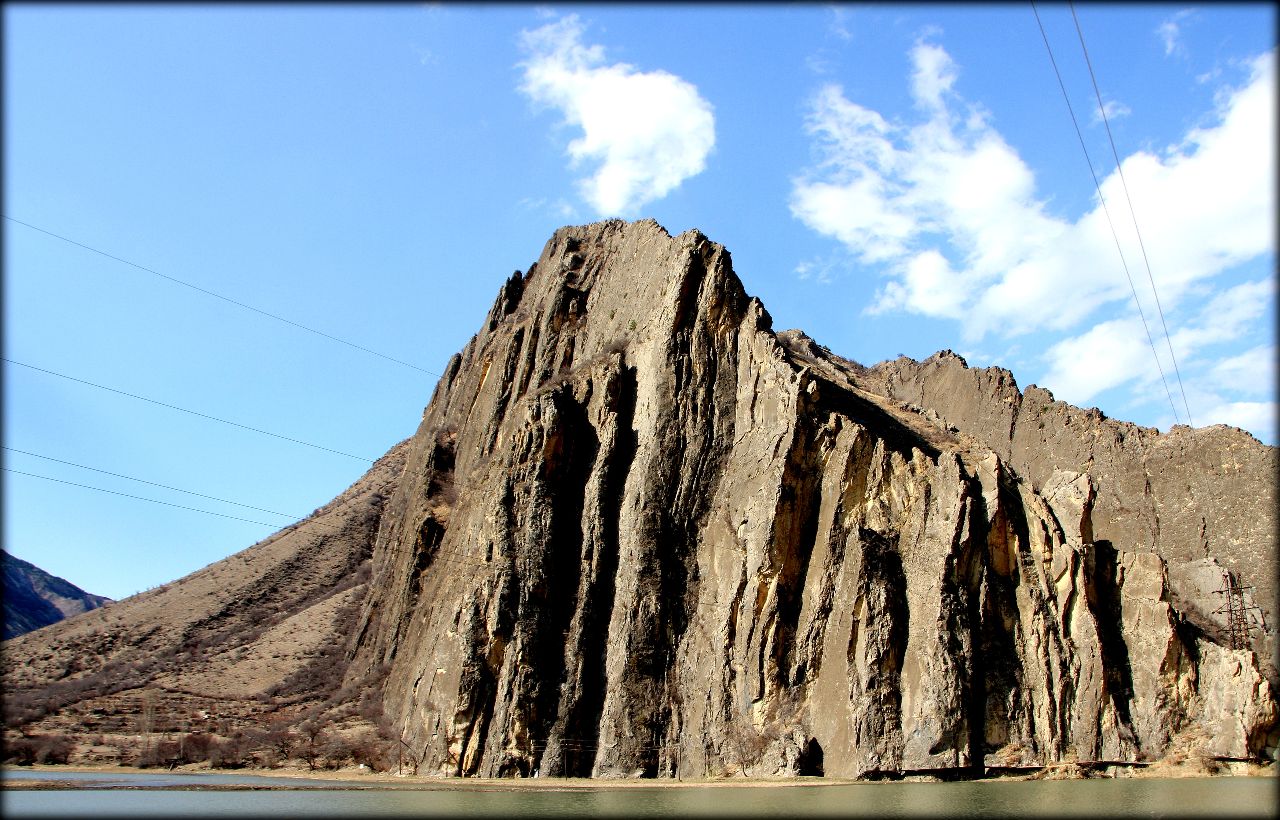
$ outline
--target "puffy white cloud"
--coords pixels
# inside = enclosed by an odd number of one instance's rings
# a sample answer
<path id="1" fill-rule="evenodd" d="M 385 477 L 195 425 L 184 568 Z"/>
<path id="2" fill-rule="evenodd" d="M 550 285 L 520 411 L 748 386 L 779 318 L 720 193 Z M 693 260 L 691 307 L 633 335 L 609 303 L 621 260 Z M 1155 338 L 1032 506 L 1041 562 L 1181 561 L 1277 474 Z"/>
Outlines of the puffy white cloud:
<path id="1" fill-rule="evenodd" d="M 631 215 L 647 203 L 666 195 L 688 178 L 701 172 L 715 143 L 713 108 L 690 82 L 664 71 L 643 72 L 625 63 L 606 64 L 604 47 L 582 43 L 583 26 L 575 14 L 522 34 L 522 46 L 527 53 L 521 90 L 538 104 L 559 109 L 566 125 L 579 127 L 583 133 L 566 146 L 573 169 L 589 163 L 596 169 L 578 182 L 581 195 L 600 215 Z"/>
<path id="2" fill-rule="evenodd" d="M 1256 346 L 1237 355 L 1221 359 L 1213 365 L 1210 374 L 1211 381 L 1215 386 L 1250 396 L 1272 396 L 1276 394 L 1277 380 L 1277 347 L 1273 344 L 1264 344 Z"/>
<path id="3" fill-rule="evenodd" d="M 950 91 L 957 77 L 957 71 L 954 63 L 948 54 L 940 46 L 920 41 L 913 50 L 912 55 L 914 70 L 912 78 L 913 94 L 918 105 L 931 110 L 940 110 L 944 107 L 943 94 Z"/>
<path id="4" fill-rule="evenodd" d="M 1235 402 L 1222 402 L 1213 406 L 1204 415 L 1207 424 L 1225 424 L 1248 430 L 1261 440 L 1273 442 L 1277 429 L 1277 401 L 1237 401 Z M 1200 416 L 1195 420 L 1200 424 Z"/>
<path id="5" fill-rule="evenodd" d="M 1267 306 L 1275 300 L 1276 280 L 1268 278 L 1256 281 L 1243 283 L 1217 294 L 1201 307 L 1197 319 L 1174 331 L 1171 338 L 1175 353 L 1181 361 L 1206 346 L 1234 340 L 1240 337 L 1252 323 L 1264 315 Z"/>
<path id="6" fill-rule="evenodd" d="M 1117 237 L 1136 285 L 1145 284 L 1147 269 L 1134 232 L 1119 174 L 1106 176 L 1101 188 L 1113 223 L 1100 203 L 1074 221 L 1051 215 L 1035 191 L 1034 174 L 977 107 L 963 105 L 963 117 L 951 105 L 958 69 L 941 47 L 920 42 L 912 51 L 911 88 L 922 119 L 914 124 L 891 123 L 879 113 L 849 100 L 839 86 L 827 85 L 813 98 L 805 126 L 820 151 L 821 162 L 792 181 L 791 213 L 812 229 L 843 242 L 861 264 L 879 266 L 888 279 L 871 311 L 899 309 L 931 316 L 964 314 L 963 334 L 972 342 L 993 331 L 1005 335 L 1073 328 L 1104 304 L 1132 300 L 1116 250 Z M 1275 51 L 1253 59 L 1246 84 L 1223 93 L 1212 125 L 1194 130 L 1160 156 L 1142 150 L 1122 160 L 1149 263 L 1166 311 L 1191 287 L 1233 266 L 1274 249 Z M 965 292 L 937 294 L 922 287 L 920 254 L 931 251 L 950 261 L 950 275 L 933 280 Z"/>
<path id="7" fill-rule="evenodd" d="M 1158 379 L 1153 353 L 1137 316 L 1098 323 L 1084 333 L 1052 345 L 1044 354 L 1050 368 L 1039 383 L 1053 392 L 1056 398 L 1085 407 L 1097 394 L 1144 376 Z"/>
<path id="8" fill-rule="evenodd" d="M 821 160 L 792 181 L 791 213 L 813 230 L 840 241 L 858 264 L 883 278 L 868 313 L 900 311 L 957 322 L 964 341 L 974 347 L 987 335 L 1027 338 L 1032 345 L 1053 343 L 1038 356 L 1044 375 L 1037 381 L 1066 401 L 1085 405 L 1113 388 L 1128 390 L 1128 406 L 1149 405 L 1164 425 L 1190 412 L 1196 424 L 1226 423 L 1241 426 L 1268 440 L 1274 435 L 1275 389 L 1274 366 L 1260 373 L 1264 360 L 1276 358 L 1273 344 L 1239 350 L 1276 298 L 1274 276 L 1222 289 L 1216 278 L 1275 251 L 1275 51 L 1243 63 L 1247 77 L 1237 86 L 1220 87 L 1215 111 L 1181 140 L 1161 150 L 1140 150 L 1122 159 L 1123 178 L 1115 171 L 1101 181 L 1102 200 L 1074 219 L 1052 214 L 1036 190 L 1033 172 L 993 126 L 985 112 L 956 93 L 959 69 L 940 46 L 919 42 L 911 53 L 914 120 L 892 120 L 849 99 L 839 85 L 826 85 L 813 97 L 805 125 Z M 1147 272 L 1158 287 L 1162 312 L 1171 321 L 1167 343 Z M 1138 315 L 1125 266 L 1141 301 L 1156 353 Z M 1142 237 L 1139 244 L 1128 205 L 1130 197 Z"/>

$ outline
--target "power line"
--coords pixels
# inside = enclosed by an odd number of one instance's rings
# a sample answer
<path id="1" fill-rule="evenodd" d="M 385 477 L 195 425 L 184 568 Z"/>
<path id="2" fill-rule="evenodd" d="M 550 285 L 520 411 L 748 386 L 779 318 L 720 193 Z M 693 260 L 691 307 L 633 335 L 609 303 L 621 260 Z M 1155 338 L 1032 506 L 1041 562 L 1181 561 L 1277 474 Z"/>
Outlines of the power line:
<path id="1" fill-rule="evenodd" d="M 277 528 L 279 525 L 242 518 L 226 514 L 190 507 L 156 499 L 138 496 L 107 489 L 21 471 L 6 467 L 1 467 L 5 472 L 32 477 L 59 483 L 149 502 L 226 518 L 273 528 Z"/>
<path id="2" fill-rule="evenodd" d="M 1078 36 L 1090 75 L 1096 98 L 1125 195 L 1153 294 L 1155 300 L 1186 412 L 1189 426 L 1192 424 L 1190 411 L 1170 337 L 1145 247 L 1121 163 L 1110 128 L 1109 123 L 1089 56 L 1074 4 L 1068 0 Z"/>
<path id="3" fill-rule="evenodd" d="M 1056 77 L 1087 163 L 1118 253 L 1145 332 L 1152 350 L 1154 359 L 1172 409 L 1176 422 L 1178 418 L 1178 413 L 1170 390 L 1146 319 L 1113 222 L 1094 167 L 1086 147 L 1081 131 L 1043 25 L 1034 1 L 1031 4 Z"/>
<path id="4" fill-rule="evenodd" d="M 280 516 L 296 520 L 300 520 L 307 517 L 275 511 L 175 487 L 109 471 L 10 447 L 4 446 L 5 450 L 54 462 L 100 473 L 178 492 L 241 507 L 248 509 Z"/>
<path id="5" fill-rule="evenodd" d="M 5 219 L 108 258 L 130 266 L 207 295 L 286 324 L 375 356 L 436 377 L 442 377 L 440 374 L 302 324 L 196 285 L 101 250 L 86 244 L 10 216 L 6 214 Z"/>
<path id="6" fill-rule="evenodd" d="M 192 410 L 74 377 L 61 373 L 27 364 L 1 356 L 2 361 L 110 392 L 214 421 L 269 436 L 354 459 L 372 463 L 376 460 L 363 457 L 304 441 Z"/>

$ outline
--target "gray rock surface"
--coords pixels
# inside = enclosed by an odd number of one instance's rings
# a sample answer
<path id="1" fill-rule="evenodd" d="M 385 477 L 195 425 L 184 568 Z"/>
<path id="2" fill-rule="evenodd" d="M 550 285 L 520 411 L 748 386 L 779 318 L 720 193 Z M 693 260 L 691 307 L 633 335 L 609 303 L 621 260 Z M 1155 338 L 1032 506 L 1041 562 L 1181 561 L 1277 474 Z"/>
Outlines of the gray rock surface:
<path id="1" fill-rule="evenodd" d="M 384 704 L 425 773 L 496 776 L 561 775 L 608 777 L 865 773 L 1000 764 L 1159 758 L 1174 747 L 1243 758 L 1275 748 L 1274 654 L 1225 649 L 1204 561 L 1212 559 L 1254 585 L 1271 624 L 1274 564 L 1275 449 L 1225 427 L 1157 433 L 1063 404 L 1035 387 L 1021 394 L 1008 371 L 971 369 L 951 353 L 865 368 L 832 354 L 797 331 L 775 333 L 763 304 L 747 296 L 725 249 L 693 231 L 671 238 L 656 222 L 610 222 L 556 231 L 533 268 L 506 281 L 478 334 L 451 360 L 413 439 L 373 545 L 373 576 L 357 625 L 347 678 L 358 682 L 387 665 Z"/>

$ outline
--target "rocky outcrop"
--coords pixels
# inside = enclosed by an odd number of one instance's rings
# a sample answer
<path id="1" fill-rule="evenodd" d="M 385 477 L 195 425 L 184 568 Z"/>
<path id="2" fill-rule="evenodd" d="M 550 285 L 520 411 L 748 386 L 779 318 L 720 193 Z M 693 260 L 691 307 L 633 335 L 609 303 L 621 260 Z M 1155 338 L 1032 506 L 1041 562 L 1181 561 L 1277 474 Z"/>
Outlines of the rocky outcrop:
<path id="1" fill-rule="evenodd" d="M 423 770 L 447 775 L 700 776 L 717 773 L 862 775 L 875 772 L 1063 761 L 1152 759 L 1181 741 L 1213 754 L 1248 757 L 1275 747 L 1273 688 L 1253 651 L 1226 649 L 1195 562 L 1213 558 L 1258 588 L 1260 604 L 1273 589 L 1257 573 L 1274 566 L 1274 493 L 1275 451 L 1234 430 L 1176 430 L 1165 436 L 1054 402 L 1045 391 L 1019 392 L 1007 372 L 971 370 L 949 353 L 920 364 L 901 360 L 870 370 L 837 357 L 798 332 L 774 333 L 764 305 L 746 295 L 725 249 L 693 231 L 674 238 L 650 220 L 557 230 L 535 265 L 505 282 L 480 331 L 449 364 L 405 456 L 405 468 L 383 514 L 349 665 L 350 681 L 388 667 L 383 702 Z"/>
<path id="2" fill-rule="evenodd" d="M 1032 385 L 1021 393 L 1011 372 L 1000 368 L 969 368 L 963 358 L 945 350 L 920 363 L 903 357 L 880 365 L 867 375 L 879 391 L 919 413 L 931 415 L 939 423 L 978 439 L 993 450 L 1033 488 L 1040 491 L 1058 470 L 1087 472 L 1097 489 L 1092 518 L 1095 537 L 1132 551 L 1157 553 L 1169 562 L 1172 593 L 1197 627 L 1219 638 L 1227 631 L 1227 616 L 1222 610 L 1223 568 L 1255 588 L 1246 592 L 1246 604 L 1258 607 L 1267 625 L 1277 618 L 1276 478 L 1278 469 L 1276 448 L 1261 446 L 1248 432 L 1221 425 L 1200 429 L 1176 426 L 1167 434 L 1108 418 L 1095 408 L 1086 411 L 1054 399 L 1050 392 Z M 1280 648 L 1273 630 L 1256 629 L 1253 642 L 1274 688 L 1279 682 Z"/>

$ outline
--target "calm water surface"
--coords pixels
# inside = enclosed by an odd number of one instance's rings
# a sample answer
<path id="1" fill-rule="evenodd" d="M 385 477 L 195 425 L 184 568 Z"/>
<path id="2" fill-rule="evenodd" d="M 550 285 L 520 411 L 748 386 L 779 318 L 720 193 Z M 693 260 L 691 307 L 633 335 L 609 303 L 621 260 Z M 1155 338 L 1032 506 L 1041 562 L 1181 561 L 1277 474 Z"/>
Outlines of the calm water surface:
<path id="1" fill-rule="evenodd" d="M 187 774 L 105 775 L 96 773 L 6 772 L 4 777 L 95 781 L 95 789 L 3 792 L 3 817 L 163 817 L 186 815 L 217 817 L 344 817 L 447 816 L 562 817 L 611 816 L 797 816 L 895 817 L 918 816 L 978 817 L 1095 816 L 1160 817 L 1197 816 L 1276 816 L 1279 804 L 1276 778 L 1107 779 L 1029 782 L 873 783 L 829 786 L 638 788 L 606 788 L 527 791 L 425 788 L 418 784 L 356 789 L 354 781 L 313 781 L 245 775 Z M 196 784 L 286 784 L 299 788 L 287 791 L 180 791 L 146 790 L 135 787 Z"/>

